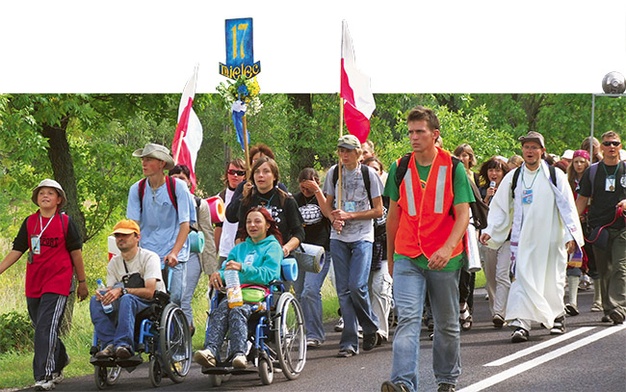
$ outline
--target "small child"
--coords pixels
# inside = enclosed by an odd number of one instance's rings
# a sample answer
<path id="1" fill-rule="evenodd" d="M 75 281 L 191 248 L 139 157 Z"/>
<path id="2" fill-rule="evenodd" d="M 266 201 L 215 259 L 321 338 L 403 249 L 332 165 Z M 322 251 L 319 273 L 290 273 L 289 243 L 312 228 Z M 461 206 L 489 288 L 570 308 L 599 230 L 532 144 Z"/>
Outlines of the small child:
<path id="1" fill-rule="evenodd" d="M 77 294 L 81 301 L 88 297 L 88 292 L 82 255 L 82 240 L 75 224 L 68 216 L 60 211 L 67 201 L 65 193 L 59 183 L 53 180 L 45 179 L 32 191 L 32 201 L 39 207 L 38 211 L 26 218 L 13 242 L 13 248 L 0 264 L 0 275 L 17 261 L 28 250 L 26 271 L 25 290 L 29 315 L 35 329 L 33 370 L 36 383 L 35 390 L 54 390 L 55 384 L 63 380 L 62 370 L 70 362 L 65 347 L 59 337 L 59 330 L 72 283 L 73 274 L 75 269 L 79 283 Z"/>

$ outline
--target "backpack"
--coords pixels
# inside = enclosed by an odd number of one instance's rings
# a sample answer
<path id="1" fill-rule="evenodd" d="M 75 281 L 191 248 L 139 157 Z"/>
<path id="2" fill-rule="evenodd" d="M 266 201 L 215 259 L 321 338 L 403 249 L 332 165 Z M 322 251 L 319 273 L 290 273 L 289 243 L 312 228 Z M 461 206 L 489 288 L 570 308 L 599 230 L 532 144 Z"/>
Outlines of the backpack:
<path id="1" fill-rule="evenodd" d="M 472 215 L 472 224 L 476 229 L 481 230 L 487 228 L 487 218 L 489 207 L 483 200 L 480 194 L 478 187 L 471 181 L 469 181 L 472 191 L 474 195 L 475 201 L 469 203 Z M 396 170 L 396 174 L 395 179 L 398 186 L 401 184 L 408 169 L 408 164 L 411 157 L 412 153 L 407 153 L 401 158 Z M 454 179 L 457 167 L 460 161 L 457 157 L 451 156 L 452 160 L 452 182 L 454 185 Z M 451 209 L 450 214 L 453 214 L 453 209 Z"/>
<path id="2" fill-rule="evenodd" d="M 599 164 L 599 162 L 596 162 L 589 167 L 589 176 L 591 187 L 592 196 L 593 196 L 594 188 L 594 183 Z M 622 160 L 622 162 L 617 164 L 623 164 L 626 175 L 626 162 Z M 625 189 L 626 191 L 626 187 L 624 187 Z M 617 174 L 617 169 L 616 172 Z"/>
<path id="3" fill-rule="evenodd" d="M 166 184 L 169 197 L 175 210 L 177 211 L 178 207 L 176 193 L 176 182 L 174 178 L 170 176 L 166 176 Z M 140 208 L 140 212 L 144 211 L 143 210 L 143 197 L 145 193 L 147 178 L 144 177 L 140 180 L 138 185 L 138 189 Z M 197 202 L 199 207 L 198 200 Z"/>
<path id="4" fill-rule="evenodd" d="M 371 209 L 373 205 L 371 194 L 371 185 L 368 166 L 361 164 L 361 171 L 368 197 Z M 334 187 L 336 187 L 338 180 L 338 165 L 333 171 L 333 176 L 332 178 Z"/>
<path id="5" fill-rule="evenodd" d="M 512 195 L 513 199 L 515 196 L 515 192 L 514 192 L 517 186 L 518 179 L 520 174 L 521 166 L 517 168 L 516 168 L 513 176 L 511 188 Z M 555 186 L 557 185 L 556 178 L 555 167 L 551 165 L 548 165 L 550 178 L 552 182 Z"/>

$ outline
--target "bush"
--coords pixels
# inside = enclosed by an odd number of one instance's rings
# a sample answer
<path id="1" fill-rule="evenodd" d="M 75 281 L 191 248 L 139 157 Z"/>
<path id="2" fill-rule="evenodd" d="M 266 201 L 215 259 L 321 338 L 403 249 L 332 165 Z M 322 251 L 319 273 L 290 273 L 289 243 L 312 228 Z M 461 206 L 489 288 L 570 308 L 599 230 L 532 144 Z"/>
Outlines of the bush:
<path id="1" fill-rule="evenodd" d="M 15 311 L 3 314 L 0 318 L 0 353 L 3 353 L 11 351 L 24 352 L 32 351 L 34 349 L 33 334 L 34 333 L 31 322 L 27 314 L 23 313 L 19 313 Z"/>

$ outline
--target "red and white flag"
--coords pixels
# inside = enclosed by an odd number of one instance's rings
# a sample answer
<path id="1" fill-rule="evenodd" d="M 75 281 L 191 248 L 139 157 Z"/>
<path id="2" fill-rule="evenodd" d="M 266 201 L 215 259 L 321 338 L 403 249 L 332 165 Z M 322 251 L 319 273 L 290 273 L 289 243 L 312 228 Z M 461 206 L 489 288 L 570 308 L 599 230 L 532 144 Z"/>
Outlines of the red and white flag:
<path id="1" fill-rule="evenodd" d="M 196 65 L 194 73 L 184 88 L 179 106 L 178 117 L 178 122 L 174 137 L 172 144 L 172 151 L 174 155 L 174 160 L 176 164 L 185 165 L 189 167 L 191 174 L 191 193 L 195 192 L 196 185 L 195 164 L 201 144 L 203 140 L 203 130 L 199 119 L 195 113 L 192 107 L 196 89 L 198 68 Z"/>
<path id="2" fill-rule="evenodd" d="M 345 19 L 342 24 L 342 47 L 341 70 L 341 84 L 340 95 L 344 102 L 344 119 L 349 132 L 356 137 L 363 143 L 367 140 L 370 130 L 370 118 L 376 106 L 370 84 L 370 77 L 360 72 L 356 66 L 355 58 L 352 40 Z"/>

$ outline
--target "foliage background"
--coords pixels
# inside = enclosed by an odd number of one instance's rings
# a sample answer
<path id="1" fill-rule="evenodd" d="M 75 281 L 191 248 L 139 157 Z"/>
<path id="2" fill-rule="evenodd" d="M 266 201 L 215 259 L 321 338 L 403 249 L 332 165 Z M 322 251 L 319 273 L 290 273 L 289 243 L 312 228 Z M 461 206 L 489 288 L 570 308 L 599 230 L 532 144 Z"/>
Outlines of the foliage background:
<path id="1" fill-rule="evenodd" d="M 141 177 L 141 163 L 131 153 L 150 141 L 171 147 L 180 96 L 172 94 L 137 95 L 133 94 L 0 94 L 0 211 L 0 250 L 5 256 L 24 218 L 37 209 L 30 200 L 31 190 L 44 178 L 53 178 L 60 182 L 69 197 L 67 212 L 79 225 L 85 239 L 84 258 L 91 292 L 95 289 L 95 279 L 104 276 L 107 257 L 106 238 L 115 222 L 124 217 L 129 186 Z M 411 108 L 419 104 L 433 108 L 439 115 L 445 149 L 452 150 L 461 143 L 469 143 L 474 148 L 479 164 L 493 155 L 509 156 L 520 153 L 517 138 L 532 129 L 544 135 L 548 152 L 559 155 L 566 149 L 577 149 L 590 132 L 592 96 L 585 94 L 375 94 L 377 107 L 371 119 L 372 129 L 370 137 L 385 167 L 409 150 L 404 119 Z M 297 191 L 297 173 L 308 165 L 324 173 L 336 160 L 336 141 L 339 134 L 339 97 L 334 94 L 262 94 L 263 110 L 247 120 L 252 144 L 265 143 L 274 150 L 280 169 L 281 179 L 293 193 Z M 198 193 L 207 197 L 222 190 L 225 163 L 233 157 L 243 157 L 223 98 L 217 94 L 197 94 L 194 108 L 203 126 L 204 138 L 196 165 Z M 23 293 L 24 259 L 0 276 L 0 316 L 5 320 L 24 320 L 26 307 Z M 596 97 L 594 134 L 598 137 L 609 129 L 624 135 L 626 121 L 624 98 Z M 84 354 L 91 329 L 87 307 L 77 303 L 76 331 L 81 337 L 73 349 Z M 25 368 L 31 367 L 18 352 L 28 345 L 22 343 L 15 349 L 2 347 L 0 363 L 24 363 Z M 67 314 L 73 315 L 73 307 L 69 306 Z M 201 311 L 196 324 L 203 322 Z M 9 331 L 15 326 L 2 326 Z M 22 380 L 15 385 L 26 385 Z"/>

